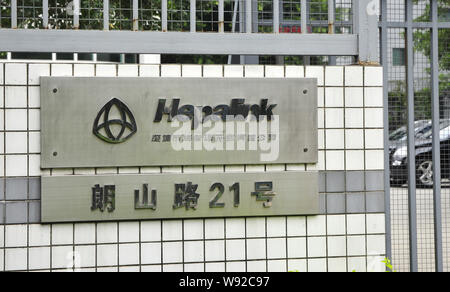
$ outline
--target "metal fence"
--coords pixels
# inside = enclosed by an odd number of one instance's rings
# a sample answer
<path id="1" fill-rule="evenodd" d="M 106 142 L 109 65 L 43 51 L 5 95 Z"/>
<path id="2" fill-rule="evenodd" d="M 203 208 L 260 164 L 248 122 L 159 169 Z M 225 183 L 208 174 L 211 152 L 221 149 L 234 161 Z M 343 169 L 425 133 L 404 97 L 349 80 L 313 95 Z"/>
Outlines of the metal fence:
<path id="1" fill-rule="evenodd" d="M 450 83 L 449 41 L 450 37 L 450 3 L 446 0 L 388 0 L 381 2 L 382 61 L 385 74 L 385 124 L 385 145 L 386 153 L 385 157 L 386 173 L 387 205 L 391 209 L 387 219 L 391 222 L 387 233 L 391 235 L 388 254 L 391 254 L 395 269 L 402 271 L 449 271 L 450 207 L 449 189 L 450 159 L 450 117 L 449 113 Z"/>
<path id="2" fill-rule="evenodd" d="M 358 57 L 361 62 L 378 62 L 377 39 L 377 17 L 366 13 L 366 7 L 372 0 L 219 0 L 215 1 L 207 0 L 63 0 L 1 0 L 0 19 L 0 52 L 48 52 L 50 47 L 52 53 L 129 53 L 186 54 L 289 56 L 347 56 Z M 335 63 L 335 58 L 330 58 L 330 63 Z"/>

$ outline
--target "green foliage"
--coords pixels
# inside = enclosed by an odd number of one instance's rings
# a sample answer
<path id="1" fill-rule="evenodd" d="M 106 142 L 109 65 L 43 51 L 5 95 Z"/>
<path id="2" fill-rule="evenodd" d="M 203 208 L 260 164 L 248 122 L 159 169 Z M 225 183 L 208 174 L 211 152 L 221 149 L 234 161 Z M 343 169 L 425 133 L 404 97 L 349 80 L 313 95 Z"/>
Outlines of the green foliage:
<path id="1" fill-rule="evenodd" d="M 438 64 L 433 64 L 439 67 L 440 72 L 439 79 L 439 97 L 442 102 L 450 94 L 450 52 L 448 49 L 450 38 L 450 29 L 439 29 L 438 36 Z M 398 127 L 405 124 L 407 119 L 406 114 L 407 101 L 406 86 L 405 81 L 399 81 L 394 85 L 394 89 L 389 92 L 389 118 L 390 130 L 395 130 L 394 126 Z M 427 87 L 420 90 L 415 90 L 414 94 L 415 110 L 415 116 L 416 120 L 423 119 L 431 119 L 431 88 Z M 428 29 L 415 29 L 413 35 L 414 51 L 423 54 L 431 63 L 431 31 Z M 431 8 L 429 4 L 424 7 L 423 14 L 414 19 L 415 22 L 429 22 L 431 19 Z M 448 0 L 439 0 L 438 13 L 443 15 L 448 6 Z M 424 68 L 425 72 L 431 77 L 431 68 Z M 402 38 L 405 38 L 405 34 L 401 33 Z M 417 4 L 419 0 L 413 0 Z"/>
<path id="2" fill-rule="evenodd" d="M 448 43 L 450 40 L 450 29 L 439 29 L 438 36 L 439 41 L 438 50 L 439 68 L 442 70 L 450 70 L 450 52 L 448 49 Z M 429 30 L 416 30 L 413 37 L 414 39 L 414 46 L 415 50 L 421 52 L 430 59 L 431 55 L 431 34 Z M 415 19 L 413 20 L 416 22 L 429 22 L 431 14 L 431 7 L 428 3 L 425 8 L 423 14 Z M 443 14 L 448 10 L 443 6 L 448 4 L 448 0 L 439 0 L 440 5 L 438 6 L 438 10 L 439 14 Z M 419 0 L 415 0 L 416 3 Z"/>
<path id="3" fill-rule="evenodd" d="M 392 264 L 391 265 L 391 260 L 389 258 L 385 258 L 385 260 L 381 261 L 385 264 L 386 268 L 386 272 L 398 272 L 394 270 Z"/>

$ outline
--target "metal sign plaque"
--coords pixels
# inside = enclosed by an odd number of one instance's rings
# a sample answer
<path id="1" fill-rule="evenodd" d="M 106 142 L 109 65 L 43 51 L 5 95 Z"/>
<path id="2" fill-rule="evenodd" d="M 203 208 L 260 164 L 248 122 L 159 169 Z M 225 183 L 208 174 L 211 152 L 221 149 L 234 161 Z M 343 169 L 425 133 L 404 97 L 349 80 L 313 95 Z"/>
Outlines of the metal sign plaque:
<path id="1" fill-rule="evenodd" d="M 318 158 L 317 147 L 317 79 L 188 78 L 115 78 L 41 77 L 41 168 L 144 166 L 185 165 L 301 163 L 316 163 Z"/>
<path id="2" fill-rule="evenodd" d="M 121 220 L 188 218 L 295 215 L 318 215 L 319 207 L 317 177 L 317 172 L 308 172 L 251 173 L 238 174 L 230 173 L 122 175 L 92 176 L 42 176 L 42 223 Z"/>

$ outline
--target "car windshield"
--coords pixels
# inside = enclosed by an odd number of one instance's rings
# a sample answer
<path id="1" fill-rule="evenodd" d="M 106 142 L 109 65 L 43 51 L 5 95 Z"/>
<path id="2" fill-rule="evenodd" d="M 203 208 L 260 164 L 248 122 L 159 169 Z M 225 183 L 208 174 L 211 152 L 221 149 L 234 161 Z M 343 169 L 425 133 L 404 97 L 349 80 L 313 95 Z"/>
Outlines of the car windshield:
<path id="1" fill-rule="evenodd" d="M 432 126 L 431 122 L 428 120 L 420 120 L 415 122 L 415 136 L 416 138 L 420 138 L 426 133 L 431 130 Z M 391 141 L 402 141 L 407 139 L 407 128 L 406 126 L 402 126 L 402 127 L 394 131 L 390 134 L 389 139 Z"/>
<path id="2" fill-rule="evenodd" d="M 389 137 L 389 140 L 399 140 L 406 136 L 406 127 L 402 127 L 392 132 Z"/>
<path id="3" fill-rule="evenodd" d="M 441 121 L 440 128 L 440 140 L 448 139 L 450 136 L 450 120 L 444 120 L 446 121 Z M 422 135 L 423 139 L 431 139 L 432 137 L 432 129 L 431 129 Z"/>

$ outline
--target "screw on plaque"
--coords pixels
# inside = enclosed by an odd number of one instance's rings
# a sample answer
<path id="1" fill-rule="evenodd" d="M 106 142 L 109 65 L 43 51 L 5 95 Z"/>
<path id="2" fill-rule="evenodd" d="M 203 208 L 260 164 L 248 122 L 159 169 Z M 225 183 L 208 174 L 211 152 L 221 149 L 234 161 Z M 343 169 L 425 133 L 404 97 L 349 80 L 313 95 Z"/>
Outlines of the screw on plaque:
<path id="1" fill-rule="evenodd" d="M 306 90 L 305 88 L 303 91 L 303 94 L 307 94 L 308 92 L 307 88 Z"/>
<path id="2" fill-rule="evenodd" d="M 55 87 L 53 90 L 53 93 L 57 93 L 58 91 L 57 87 L 56 89 Z"/>

